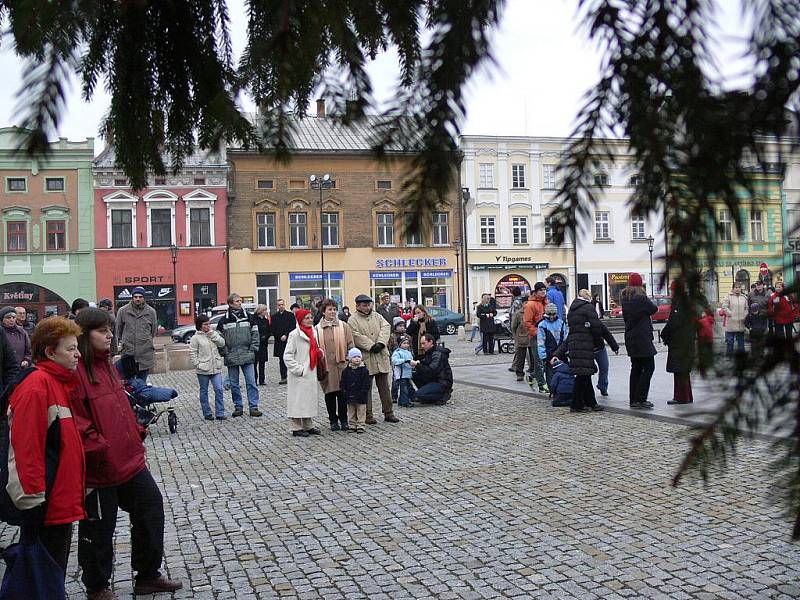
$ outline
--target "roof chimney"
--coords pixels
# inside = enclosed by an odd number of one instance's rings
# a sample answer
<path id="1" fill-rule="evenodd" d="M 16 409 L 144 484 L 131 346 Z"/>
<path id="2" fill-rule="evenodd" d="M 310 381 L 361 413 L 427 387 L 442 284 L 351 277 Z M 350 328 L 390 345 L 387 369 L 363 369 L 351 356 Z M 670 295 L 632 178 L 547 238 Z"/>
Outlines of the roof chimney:
<path id="1" fill-rule="evenodd" d="M 326 111 L 325 100 L 324 98 L 320 98 L 316 100 L 316 107 L 317 117 L 326 117 Z"/>

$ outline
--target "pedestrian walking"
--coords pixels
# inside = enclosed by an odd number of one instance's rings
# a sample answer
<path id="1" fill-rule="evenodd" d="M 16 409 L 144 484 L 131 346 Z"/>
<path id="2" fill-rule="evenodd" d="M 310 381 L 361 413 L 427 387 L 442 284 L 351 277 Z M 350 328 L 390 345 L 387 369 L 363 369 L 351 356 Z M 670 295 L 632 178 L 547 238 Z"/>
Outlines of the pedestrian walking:
<path id="1" fill-rule="evenodd" d="M 411 350 L 415 359 L 419 359 L 424 352 L 422 344 L 422 340 L 426 334 L 430 334 L 434 339 L 438 341 L 440 337 L 440 332 L 435 320 L 422 305 L 417 305 L 414 309 L 413 316 L 407 325 L 407 334 L 411 340 Z"/>
<path id="2" fill-rule="evenodd" d="M 256 354 L 256 369 L 258 386 L 266 386 L 266 364 L 268 360 L 268 343 L 269 339 L 272 334 L 270 317 L 267 306 L 263 304 L 258 304 L 254 312 L 255 322 L 258 328 L 259 340 L 259 348 Z"/>
<path id="3" fill-rule="evenodd" d="M 362 351 L 354 347 L 348 351 L 348 367 L 342 372 L 341 383 L 347 404 L 347 416 L 349 425 L 348 433 L 365 433 L 367 407 L 370 400 L 372 378 L 367 367 L 363 363 Z"/>
<path id="4" fill-rule="evenodd" d="M 758 303 L 753 303 L 750 307 L 749 312 L 745 319 L 745 327 L 749 332 L 751 355 L 754 360 L 761 360 L 764 355 L 765 340 L 767 335 L 768 325 L 768 318 L 762 314 L 761 308 Z"/>
<path id="5" fill-rule="evenodd" d="M 88 308 L 81 311 L 74 322 L 83 330 L 77 342 L 81 355 L 77 370 L 79 384 L 70 397 L 70 405 L 83 441 L 86 465 L 86 488 L 92 490 L 85 499 L 89 518 L 80 522 L 78 540 L 78 562 L 82 569 L 82 578 L 89 600 L 112 600 L 118 597 L 109 589 L 114 562 L 114 539 L 119 508 L 129 514 L 131 537 L 131 562 L 134 575 L 133 595 L 173 592 L 182 588 L 181 582 L 170 580 L 161 573 L 164 550 L 164 529 L 165 523 L 162 494 L 146 465 L 143 441 L 147 431 L 137 423 L 117 373 L 110 364 L 110 348 L 113 335 L 110 316 L 102 309 Z"/>
<path id="6" fill-rule="evenodd" d="M 692 403 L 693 399 L 691 383 L 691 372 L 694 365 L 695 355 L 695 345 L 697 338 L 697 315 L 692 311 L 689 298 L 680 282 L 676 281 L 672 284 L 673 289 L 671 310 L 667 323 L 661 331 L 661 339 L 668 348 L 666 371 L 673 374 L 673 398 L 666 403 L 671 405 Z"/>
<path id="7" fill-rule="evenodd" d="M 784 282 L 777 282 L 775 288 L 775 292 L 770 295 L 768 303 L 768 314 L 770 319 L 774 324 L 774 332 L 777 337 L 789 340 L 793 338 L 794 334 L 793 326 L 795 313 L 795 308 L 791 296 L 785 293 Z"/>
<path id="8" fill-rule="evenodd" d="M 544 375 L 544 369 L 538 354 L 538 328 L 539 322 L 543 319 L 547 302 L 547 289 L 545 284 L 541 282 L 537 282 L 534 286 L 533 294 L 531 293 L 524 309 L 524 319 L 529 335 L 529 368 L 533 369 L 529 373 L 529 383 L 532 387 L 534 378 L 538 385 L 539 393 L 549 393 Z"/>
<path id="9" fill-rule="evenodd" d="M 225 354 L 224 361 L 227 371 L 234 407 L 232 417 L 239 417 L 243 415 L 243 401 L 240 384 L 240 372 L 244 376 L 248 400 L 249 416 L 254 417 L 260 417 L 264 415 L 259 409 L 259 391 L 256 384 L 255 368 L 256 356 L 259 349 L 259 330 L 254 316 L 248 314 L 242 307 L 242 299 L 237 293 L 231 293 L 227 299 L 228 309 L 217 325 L 217 329 L 221 334 L 225 342 Z"/>
<path id="10" fill-rule="evenodd" d="M 65 575 L 70 552 L 73 524 L 85 518 L 84 503 L 85 477 L 83 447 L 73 414 L 70 409 L 69 395 L 77 385 L 76 370 L 80 354 L 77 339 L 81 329 L 71 321 L 60 317 L 49 317 L 39 322 L 32 335 L 32 356 L 37 368 L 13 389 L 6 409 L 9 432 L 7 493 L 17 509 L 29 512 L 30 521 L 22 526 L 26 534 L 33 528 L 38 528 L 43 519 L 43 526 L 38 530 L 39 540 Z M 55 470 L 55 477 L 47 494 L 46 472 Z M 55 438 L 59 443 L 53 444 L 46 441 Z M 3 372 L 0 376 L 6 378 L 12 373 Z"/>
<path id="11" fill-rule="evenodd" d="M 472 309 L 470 314 L 471 318 L 471 330 L 469 342 L 474 342 L 475 334 L 479 333 L 480 325 L 480 321 L 477 315 L 477 311 L 478 303 L 473 301 Z M 476 349 L 476 355 L 478 350 L 479 350 L 481 346 L 477 346 Z"/>
<path id="12" fill-rule="evenodd" d="M 347 405 L 344 394 L 341 388 L 341 375 L 347 364 L 347 353 L 354 345 L 352 332 L 348 324 L 338 319 L 336 302 L 331 299 L 325 299 L 321 305 L 323 316 L 317 325 L 315 333 L 318 342 L 324 353 L 324 359 L 327 370 L 327 375 L 320 383 L 323 390 L 331 431 L 347 430 L 348 426 L 347 415 Z"/>
<path id="13" fill-rule="evenodd" d="M 390 301 L 390 295 L 387 291 L 379 295 L 379 303 L 375 310 L 379 314 L 391 325 L 395 317 L 399 317 L 401 313 L 400 307 L 396 304 Z"/>
<path id="14" fill-rule="evenodd" d="M 546 293 L 547 303 L 551 303 L 555 304 L 558 310 L 558 318 L 563 321 L 565 318 L 565 299 L 561 291 L 558 287 L 556 279 L 552 277 L 548 277 L 545 279 L 546 289 Z"/>
<path id="15" fill-rule="evenodd" d="M 381 402 L 385 422 L 396 423 L 400 421 L 394 414 L 390 388 L 390 376 L 391 370 L 389 353 L 387 348 L 390 334 L 390 325 L 383 317 L 372 309 L 372 299 L 364 294 L 360 294 L 355 298 L 356 310 L 348 322 L 351 328 L 355 345 L 361 352 L 372 379 L 376 384 Z M 373 424 L 377 422 L 373 415 L 371 394 L 367 405 L 366 424 Z"/>
<path id="16" fill-rule="evenodd" d="M 318 415 L 319 387 L 317 371 L 324 359 L 324 351 L 319 347 L 313 327 L 313 315 L 307 309 L 298 309 L 295 314 L 297 326 L 288 336 L 284 357 L 288 371 L 287 400 L 287 415 L 291 422 L 291 429 L 293 437 L 308 437 L 312 435 L 320 435 L 321 431 L 313 425 L 313 419 Z"/>
<path id="17" fill-rule="evenodd" d="M 117 314 L 115 326 L 115 334 L 117 338 L 122 359 L 129 357 L 127 364 L 135 363 L 135 377 L 146 383 L 149 372 L 155 365 L 155 354 L 154 339 L 157 333 L 158 327 L 157 315 L 155 309 L 148 305 L 145 300 L 145 288 L 138 286 L 133 288 L 131 302 L 120 308 Z"/>
<path id="18" fill-rule="evenodd" d="M 630 407 L 636 409 L 648 409 L 654 406 L 648 399 L 650 384 L 655 368 L 655 356 L 657 352 L 653 343 L 653 330 L 651 316 L 657 312 L 657 307 L 646 294 L 640 273 L 634 273 L 629 274 L 628 285 L 621 294 L 623 318 L 625 323 L 625 336 L 626 350 L 631 362 L 631 368 L 629 380 L 629 397 Z"/>
<path id="19" fill-rule="evenodd" d="M 494 319 L 497 314 L 497 310 L 491 300 L 490 294 L 486 293 L 481 296 L 481 303 L 476 310 L 476 314 L 479 321 L 479 326 L 482 339 L 481 344 L 481 351 L 486 355 L 490 355 L 494 354 L 494 335 L 496 328 Z"/>
<path id="20" fill-rule="evenodd" d="M 399 345 L 394 351 L 391 356 L 391 360 L 393 367 L 393 378 L 398 384 L 398 405 L 402 407 L 410 407 L 414 393 L 412 381 L 412 368 L 418 364 L 418 361 L 414 360 L 411 350 L 411 339 L 405 335 L 400 338 Z"/>
<path id="21" fill-rule="evenodd" d="M 21 327 L 29 337 L 29 339 L 33 331 L 35 324 L 28 320 L 27 311 L 25 307 L 21 306 L 17 306 L 15 309 L 17 325 Z"/>
<path id="22" fill-rule="evenodd" d="M 525 363 L 528 352 L 528 345 L 530 340 L 528 330 L 524 320 L 524 310 L 517 310 L 511 320 L 510 327 L 514 342 L 515 350 L 512 362 L 512 370 L 515 372 L 517 381 L 523 381 L 525 373 Z"/>
<path id="23" fill-rule="evenodd" d="M 191 339 L 189 345 L 191 363 L 195 369 L 199 385 L 199 398 L 201 409 L 206 420 L 225 420 L 222 370 L 224 365 L 224 360 L 220 353 L 225 348 L 225 341 L 219 331 L 210 329 L 209 319 L 208 315 L 200 314 L 195 319 L 196 333 Z M 209 404 L 208 392 L 209 384 L 211 384 L 215 394 L 215 410 L 213 414 Z"/>
<path id="24" fill-rule="evenodd" d="M 287 382 L 287 368 L 283 357 L 289 333 L 296 328 L 296 322 L 294 311 L 287 311 L 285 308 L 285 303 L 283 299 L 277 299 L 277 311 L 271 315 L 272 334 L 274 339 L 273 356 L 278 358 L 280 377 L 279 384 L 285 385 Z"/>
<path id="25" fill-rule="evenodd" d="M 7 307 L 0 310 L 0 323 L 2 323 L 2 330 L 7 340 L 13 351 L 18 366 L 20 370 L 27 368 L 32 365 L 32 349 L 30 339 L 25 331 L 17 323 L 17 313 L 13 307 Z"/>
<path id="26" fill-rule="evenodd" d="M 719 312 L 725 317 L 724 329 L 725 327 L 726 352 L 728 356 L 732 356 L 734 352 L 734 341 L 736 344 L 736 351 L 739 353 L 745 353 L 745 342 L 744 337 L 745 327 L 744 323 L 749 311 L 749 306 L 747 298 L 743 295 L 739 284 L 735 283 L 730 293 Z M 768 313 L 764 306 L 759 302 L 753 302 L 759 305 L 759 316 L 767 317 Z"/>
<path id="27" fill-rule="evenodd" d="M 545 382 L 551 392 L 550 383 L 554 366 L 550 362 L 557 348 L 566 338 L 569 332 L 568 326 L 563 320 L 558 317 L 557 306 L 551 303 L 547 303 L 544 308 L 544 316 L 537 325 L 537 334 L 536 338 L 537 346 L 536 351 L 540 364 L 544 365 Z"/>

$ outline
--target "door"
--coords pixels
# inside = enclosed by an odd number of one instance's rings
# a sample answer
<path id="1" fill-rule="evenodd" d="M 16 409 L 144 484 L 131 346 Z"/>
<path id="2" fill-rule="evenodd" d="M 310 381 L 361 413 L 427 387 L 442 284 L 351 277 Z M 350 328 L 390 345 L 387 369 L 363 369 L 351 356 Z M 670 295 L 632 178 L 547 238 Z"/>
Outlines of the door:
<path id="1" fill-rule="evenodd" d="M 217 299 L 217 283 L 200 283 L 198 284 L 193 284 L 193 292 L 195 316 L 202 314 L 210 315 L 212 308 L 218 304 Z"/>

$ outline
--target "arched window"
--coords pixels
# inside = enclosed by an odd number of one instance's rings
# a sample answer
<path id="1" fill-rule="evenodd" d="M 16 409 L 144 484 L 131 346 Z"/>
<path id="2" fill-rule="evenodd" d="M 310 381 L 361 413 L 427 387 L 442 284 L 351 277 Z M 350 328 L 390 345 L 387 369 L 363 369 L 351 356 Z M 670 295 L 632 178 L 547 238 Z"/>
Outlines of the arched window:
<path id="1" fill-rule="evenodd" d="M 744 269 L 740 269 L 736 274 L 735 278 L 735 282 L 741 286 L 743 293 L 748 294 L 750 291 L 750 275 L 748 271 Z"/>

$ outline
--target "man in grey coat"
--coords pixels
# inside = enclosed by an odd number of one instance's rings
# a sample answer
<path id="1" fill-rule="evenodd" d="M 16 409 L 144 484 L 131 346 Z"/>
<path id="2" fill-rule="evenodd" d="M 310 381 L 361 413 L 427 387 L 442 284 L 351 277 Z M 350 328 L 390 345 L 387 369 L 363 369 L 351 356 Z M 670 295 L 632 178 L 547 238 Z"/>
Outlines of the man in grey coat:
<path id="1" fill-rule="evenodd" d="M 115 336 L 119 342 L 121 359 L 126 361 L 120 364 L 130 364 L 131 360 L 135 362 L 133 376 L 146 382 L 149 372 L 155 365 L 155 356 L 154 339 L 156 335 L 158 326 L 156 311 L 145 302 L 145 289 L 137 285 L 132 291 L 132 301 L 119 309 L 116 319 L 115 328 Z"/>
<path id="2" fill-rule="evenodd" d="M 260 346 L 260 338 L 257 324 L 253 315 L 248 315 L 242 307 L 242 298 L 237 294 L 232 292 L 227 299 L 228 311 L 217 324 L 217 329 L 225 340 L 225 364 L 228 368 L 228 374 L 234 406 L 232 417 L 239 417 L 243 415 L 243 402 L 239 380 L 240 369 L 244 375 L 247 392 L 250 417 L 259 417 L 264 414 L 258 409 L 259 391 L 256 384 L 255 367 L 256 355 Z"/>

